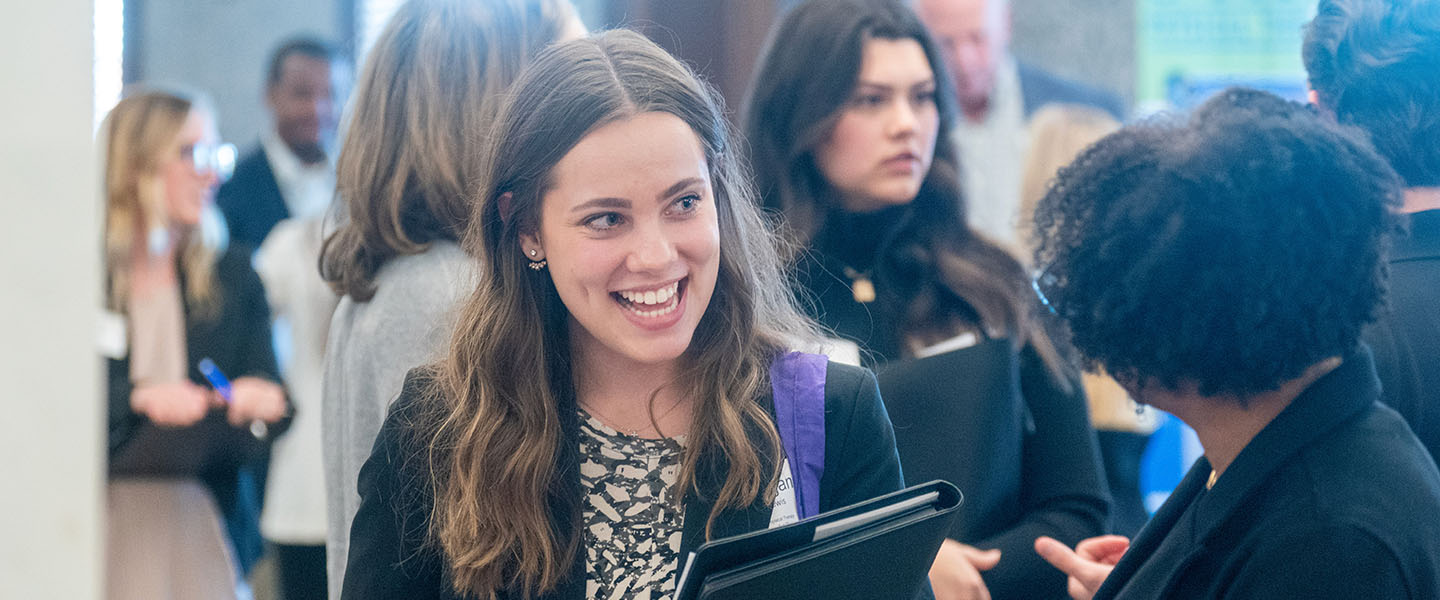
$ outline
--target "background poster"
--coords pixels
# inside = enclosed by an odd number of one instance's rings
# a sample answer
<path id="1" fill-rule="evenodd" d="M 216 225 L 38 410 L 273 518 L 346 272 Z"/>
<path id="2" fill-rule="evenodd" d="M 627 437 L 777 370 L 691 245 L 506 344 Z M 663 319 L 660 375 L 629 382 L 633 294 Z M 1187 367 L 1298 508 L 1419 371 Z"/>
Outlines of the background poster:
<path id="1" fill-rule="evenodd" d="M 1189 109 L 1220 89 L 1234 85 L 1243 85 L 1264 89 L 1295 100 L 1304 100 L 1307 89 L 1301 53 L 1304 28 L 1315 12 L 1316 0 L 1137 0 L 1137 104 L 1143 114 L 1166 108 Z"/>

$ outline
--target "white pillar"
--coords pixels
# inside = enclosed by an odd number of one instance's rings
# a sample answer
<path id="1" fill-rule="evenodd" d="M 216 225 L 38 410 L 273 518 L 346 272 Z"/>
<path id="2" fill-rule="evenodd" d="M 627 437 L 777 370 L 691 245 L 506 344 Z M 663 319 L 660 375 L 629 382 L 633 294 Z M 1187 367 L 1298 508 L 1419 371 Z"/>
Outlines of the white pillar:
<path id="1" fill-rule="evenodd" d="M 92 141 L 92 0 L 47 0 L 39 2 L 6 2 L 0 30 L 0 160 L 0 458 L 0 598 L 95 599 L 102 597 L 102 542 L 103 438 L 100 360 L 95 350 L 95 314 L 100 302 L 100 242 L 97 158 Z"/>

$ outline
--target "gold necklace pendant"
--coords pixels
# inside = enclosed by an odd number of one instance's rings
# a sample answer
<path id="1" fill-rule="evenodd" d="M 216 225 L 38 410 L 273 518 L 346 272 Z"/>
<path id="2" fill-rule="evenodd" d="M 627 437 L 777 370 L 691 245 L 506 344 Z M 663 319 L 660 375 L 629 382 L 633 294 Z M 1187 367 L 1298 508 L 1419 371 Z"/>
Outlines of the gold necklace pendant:
<path id="1" fill-rule="evenodd" d="M 868 303 L 875 300 L 876 294 L 874 286 L 869 276 L 869 272 L 861 273 L 850 267 L 844 266 L 843 271 L 847 278 L 851 279 L 851 287 L 854 300 L 858 303 Z"/>
<path id="2" fill-rule="evenodd" d="M 868 303 L 874 301 L 876 297 L 875 289 L 870 279 L 865 277 L 861 277 L 853 281 L 851 286 L 854 300 L 859 303 Z"/>

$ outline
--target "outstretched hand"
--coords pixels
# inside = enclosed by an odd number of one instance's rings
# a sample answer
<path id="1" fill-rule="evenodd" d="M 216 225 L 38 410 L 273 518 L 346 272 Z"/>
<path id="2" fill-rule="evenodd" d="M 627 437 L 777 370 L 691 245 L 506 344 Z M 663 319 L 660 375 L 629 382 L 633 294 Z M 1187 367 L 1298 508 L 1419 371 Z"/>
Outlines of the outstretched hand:
<path id="1" fill-rule="evenodd" d="M 1042 536 L 1035 541 L 1035 550 L 1044 559 L 1068 576 L 1068 592 L 1074 600 L 1090 600 L 1128 548 L 1130 539 L 1116 535 L 1106 535 L 1087 539 L 1079 543 L 1073 551 L 1064 544 L 1052 538 Z"/>

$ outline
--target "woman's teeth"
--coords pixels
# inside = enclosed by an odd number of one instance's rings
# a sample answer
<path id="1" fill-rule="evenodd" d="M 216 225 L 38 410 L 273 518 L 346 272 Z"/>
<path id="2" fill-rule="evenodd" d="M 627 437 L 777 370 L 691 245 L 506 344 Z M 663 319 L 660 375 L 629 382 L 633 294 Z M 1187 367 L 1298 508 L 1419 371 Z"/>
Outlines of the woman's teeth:
<path id="1" fill-rule="evenodd" d="M 644 291 L 623 291 L 616 293 L 630 304 L 626 307 L 638 315 L 644 317 L 653 317 L 662 316 L 674 311 L 678 306 L 677 296 L 680 282 L 677 281 L 659 289 Z"/>
<path id="2" fill-rule="evenodd" d="M 618 294 L 626 300 L 637 305 L 659 305 L 667 302 L 676 295 L 678 288 L 678 281 L 657 290 L 652 290 L 640 292 L 636 291 L 622 291 Z"/>

